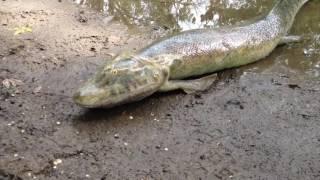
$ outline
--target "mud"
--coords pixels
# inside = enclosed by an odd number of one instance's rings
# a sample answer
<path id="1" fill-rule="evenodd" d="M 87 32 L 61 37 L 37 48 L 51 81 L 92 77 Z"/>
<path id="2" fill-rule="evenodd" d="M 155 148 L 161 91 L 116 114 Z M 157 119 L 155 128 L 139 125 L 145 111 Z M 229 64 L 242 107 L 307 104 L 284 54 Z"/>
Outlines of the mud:
<path id="1" fill-rule="evenodd" d="M 191 95 L 187 95 L 180 91 L 156 94 L 139 102 L 110 109 L 87 110 L 76 106 L 71 100 L 71 96 L 75 89 L 94 72 L 97 67 L 120 51 L 134 51 L 163 35 L 182 29 L 177 21 L 175 26 L 165 25 L 155 20 L 155 25 L 140 23 L 130 25 L 110 14 L 97 11 L 65 1 L 34 0 L 14 1 L 5 0 L 0 2 L 0 155 L 0 179 L 186 179 L 304 179 L 309 180 L 320 179 L 320 70 L 319 39 L 314 39 L 299 43 L 279 47 L 271 55 L 260 62 L 239 68 L 219 72 L 220 80 L 206 92 Z M 291 34 L 320 34 L 319 1 L 311 1 L 300 12 Z M 31 27 L 33 31 L 14 35 L 17 28 L 25 26 Z M 272 4 L 261 0 L 262 13 L 270 9 Z M 218 23 L 234 22 L 227 17 Z M 244 12 L 249 7 L 244 6 L 239 9 Z M 221 9 L 219 17 L 224 17 Z M 249 15 L 242 15 L 243 20 Z"/>

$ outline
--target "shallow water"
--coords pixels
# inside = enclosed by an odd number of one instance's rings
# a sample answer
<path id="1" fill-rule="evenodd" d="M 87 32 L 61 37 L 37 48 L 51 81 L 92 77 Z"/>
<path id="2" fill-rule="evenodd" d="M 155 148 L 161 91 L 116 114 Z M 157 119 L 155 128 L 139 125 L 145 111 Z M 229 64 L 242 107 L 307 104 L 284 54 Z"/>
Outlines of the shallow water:
<path id="1" fill-rule="evenodd" d="M 253 0 L 188 0 L 75 0 L 76 3 L 88 6 L 96 10 L 107 14 L 113 16 L 114 19 L 119 20 L 128 25 L 156 25 L 181 31 L 198 28 L 217 27 L 224 25 L 233 24 L 248 18 L 257 16 L 266 12 L 272 4 L 273 2 L 269 0 L 261 0 L 259 1 Z"/>
<path id="2" fill-rule="evenodd" d="M 155 27 L 165 29 L 169 29 L 174 32 L 200 28 L 214 28 L 226 25 L 232 25 L 249 21 L 253 21 L 259 17 L 264 16 L 272 7 L 275 1 L 265 0 L 75 0 L 76 3 L 87 6 L 104 13 L 113 18 L 113 20 L 119 21 L 131 27 Z M 241 71 L 279 71 L 279 67 L 282 67 L 281 71 L 290 72 L 294 74 L 300 74 L 307 75 L 307 77 L 320 78 L 320 38 L 319 36 L 307 41 L 282 47 L 274 53 L 268 61 L 259 62 L 252 65 L 243 67 Z M 320 34 L 320 16 L 319 12 L 320 6 L 320 1 L 312 0 L 304 6 L 297 16 L 295 23 L 291 30 L 290 34 L 312 36 Z"/>

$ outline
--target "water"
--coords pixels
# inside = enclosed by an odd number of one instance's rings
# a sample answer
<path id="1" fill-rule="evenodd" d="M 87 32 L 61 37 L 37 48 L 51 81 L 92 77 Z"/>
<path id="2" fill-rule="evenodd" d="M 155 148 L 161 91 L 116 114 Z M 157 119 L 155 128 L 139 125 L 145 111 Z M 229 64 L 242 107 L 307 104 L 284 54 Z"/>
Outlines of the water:
<path id="1" fill-rule="evenodd" d="M 84 5 L 106 14 L 114 20 L 119 21 L 130 27 L 156 27 L 177 32 L 193 29 L 204 28 L 215 28 L 227 25 L 232 25 L 256 19 L 266 14 L 272 7 L 275 1 L 267 0 L 73 0 L 79 4 Z M 268 71 L 276 69 L 280 67 L 285 67 L 286 71 L 292 72 L 299 75 L 303 74 L 311 77 L 320 78 L 320 37 L 318 36 L 308 41 L 279 48 L 269 57 L 267 61 L 260 62 L 249 66 L 245 66 L 243 71 Z M 310 0 L 302 9 L 297 16 L 295 23 L 291 30 L 290 34 L 305 35 L 311 36 L 320 35 L 320 1 L 314 0 Z"/>
<path id="2" fill-rule="evenodd" d="M 273 3 L 271 0 L 223 0 L 225 1 L 219 0 L 75 0 L 76 3 L 88 6 L 98 11 L 103 12 L 111 16 L 116 20 L 118 20 L 128 25 L 136 25 L 140 26 L 144 25 L 153 25 L 155 24 L 163 27 L 182 31 L 192 29 L 212 27 L 220 27 L 218 26 L 233 24 L 247 18 L 258 16 L 266 12 Z"/>

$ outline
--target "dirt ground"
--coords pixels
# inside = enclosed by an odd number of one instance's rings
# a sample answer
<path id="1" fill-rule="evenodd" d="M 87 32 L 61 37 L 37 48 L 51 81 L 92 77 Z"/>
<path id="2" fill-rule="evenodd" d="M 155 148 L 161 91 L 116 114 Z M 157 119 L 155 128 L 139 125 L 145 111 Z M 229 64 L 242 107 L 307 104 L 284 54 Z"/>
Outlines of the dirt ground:
<path id="1" fill-rule="evenodd" d="M 134 51 L 151 42 L 158 35 L 150 29 L 144 28 L 134 31 L 102 14 L 78 6 L 66 1 L 34 0 L 13 1 L 1 0 L 0 5 L 0 112 L 0 179 L 44 179 L 48 180 L 61 179 L 145 179 L 256 179 L 263 180 L 288 179 L 292 180 L 299 179 L 311 180 L 320 179 L 320 93 L 319 68 L 311 72 L 319 74 L 312 79 L 289 65 L 293 58 L 304 59 L 303 45 L 279 47 L 271 56 L 255 64 L 219 73 L 220 80 L 208 91 L 188 96 L 180 91 L 169 93 L 156 94 L 139 102 L 110 109 L 86 110 L 75 105 L 71 99 L 72 94 L 78 86 L 94 72 L 97 67 L 120 51 L 127 50 Z M 14 33 L 28 25 L 33 32 Z M 320 65 L 319 54 L 314 62 Z"/>

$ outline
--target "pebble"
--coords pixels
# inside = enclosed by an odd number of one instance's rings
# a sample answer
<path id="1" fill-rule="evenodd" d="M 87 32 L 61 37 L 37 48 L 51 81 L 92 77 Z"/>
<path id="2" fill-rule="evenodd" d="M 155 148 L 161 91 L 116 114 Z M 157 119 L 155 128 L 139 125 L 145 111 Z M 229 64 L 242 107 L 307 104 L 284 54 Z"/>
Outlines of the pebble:
<path id="1" fill-rule="evenodd" d="M 53 161 L 53 163 L 55 166 L 62 163 L 62 160 L 61 159 L 57 159 Z"/>
<path id="2" fill-rule="evenodd" d="M 57 121 L 56 124 L 59 125 L 62 123 L 59 121 Z"/>
<path id="3" fill-rule="evenodd" d="M 89 178 L 91 176 L 88 174 L 86 174 L 85 177 Z"/>
<path id="4" fill-rule="evenodd" d="M 309 49 L 304 49 L 303 51 L 304 55 L 309 56 L 311 56 L 315 51 L 315 49 L 311 48 Z"/>
<path id="5" fill-rule="evenodd" d="M 42 86 L 39 86 L 37 87 L 33 90 L 34 95 L 35 94 L 36 94 L 40 92 L 42 88 Z"/>
<path id="6" fill-rule="evenodd" d="M 123 145 L 128 146 L 128 143 L 126 142 L 123 143 L 125 144 Z"/>
<path id="7" fill-rule="evenodd" d="M 15 152 L 14 157 L 18 157 L 18 154 L 16 153 Z"/>
<path id="8" fill-rule="evenodd" d="M 10 121 L 12 122 L 8 123 L 8 126 L 10 126 L 14 125 L 15 122 L 14 121 Z"/>
<path id="9" fill-rule="evenodd" d="M 168 148 L 164 148 L 165 151 L 168 151 Z"/>
<path id="10" fill-rule="evenodd" d="M 213 20 L 216 21 L 220 19 L 220 18 L 219 14 L 215 14 L 213 17 Z"/>
<path id="11" fill-rule="evenodd" d="M 130 121 L 131 120 L 134 119 L 133 116 L 129 116 Z"/>
<path id="12" fill-rule="evenodd" d="M 117 138 L 115 139 L 119 138 L 119 134 L 114 134 L 114 138 Z"/>

